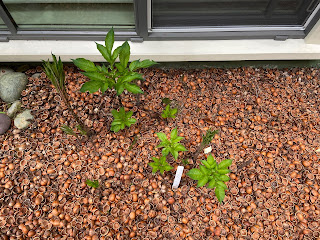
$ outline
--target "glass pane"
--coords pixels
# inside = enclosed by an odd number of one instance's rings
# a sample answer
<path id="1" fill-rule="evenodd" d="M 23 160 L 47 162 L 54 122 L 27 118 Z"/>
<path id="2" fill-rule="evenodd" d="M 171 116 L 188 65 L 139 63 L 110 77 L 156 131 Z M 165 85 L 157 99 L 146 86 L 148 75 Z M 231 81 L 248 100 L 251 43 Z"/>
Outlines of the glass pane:
<path id="1" fill-rule="evenodd" d="M 228 26 L 245 25 L 250 26 L 255 25 L 286 25 L 295 26 L 303 24 L 312 11 L 307 12 L 311 0 L 201 0 L 197 1 L 191 0 L 152 0 L 152 28 L 171 27 L 205 27 Z"/>
<path id="2" fill-rule="evenodd" d="M 21 0 L 5 0 L 3 1 L 19 28 L 24 29 L 89 29 L 105 29 L 113 26 L 117 28 L 135 28 L 133 0 L 29 0 L 25 1 Z"/>
<path id="3" fill-rule="evenodd" d="M 1 17 L 0 18 L 0 28 L 1 30 L 6 29 L 7 29 L 7 28 Z"/>

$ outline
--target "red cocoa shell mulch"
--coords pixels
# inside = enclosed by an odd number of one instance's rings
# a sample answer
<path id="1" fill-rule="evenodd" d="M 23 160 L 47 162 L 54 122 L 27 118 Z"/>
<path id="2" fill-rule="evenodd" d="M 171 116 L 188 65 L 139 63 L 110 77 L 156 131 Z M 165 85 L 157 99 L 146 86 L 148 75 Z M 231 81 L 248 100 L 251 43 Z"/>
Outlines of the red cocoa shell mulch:
<path id="1" fill-rule="evenodd" d="M 89 139 L 78 140 L 73 136 L 66 135 L 58 128 L 65 124 L 75 128 L 76 124 L 40 67 L 28 70 L 29 83 L 22 95 L 23 107 L 32 110 L 35 120 L 28 129 L 21 131 L 13 127 L 0 138 L 0 239 L 312 239 L 320 239 L 320 208 L 319 187 L 320 175 L 319 154 L 314 151 L 320 147 L 320 78 L 320 70 L 311 68 L 275 69 L 251 68 L 184 70 L 143 69 L 146 82 L 139 82 L 145 93 L 139 97 L 125 92 L 122 96 L 123 105 L 134 112 L 137 123 L 122 131 L 115 133 L 109 131 L 112 118 L 111 109 L 120 107 L 114 92 L 99 94 L 80 93 L 79 89 L 86 80 L 73 66 L 67 66 L 66 71 L 68 92 L 73 106 L 87 125 L 96 131 L 96 135 Z M 182 142 L 190 152 L 195 152 L 203 134 L 209 129 L 217 129 L 220 133 L 211 141 L 212 153 L 218 162 L 227 158 L 234 159 L 231 169 L 229 188 L 223 203 L 219 204 L 212 189 L 196 188 L 196 182 L 184 175 L 178 190 L 171 190 L 175 171 L 153 175 L 148 164 L 152 157 L 159 157 L 161 152 L 156 146 L 160 142 L 154 133 L 162 131 L 169 134 L 174 127 L 178 127 L 179 135 L 186 137 Z M 176 118 L 165 121 L 158 116 L 164 108 L 162 98 L 169 98 L 179 110 Z M 201 153 L 197 159 L 189 159 L 188 169 L 199 166 L 200 161 L 206 157 Z M 87 179 L 99 179 L 100 187 L 95 190 L 85 185 Z M 188 154 L 184 154 L 175 162 L 170 159 L 170 163 L 176 168 Z M 37 72 L 41 73 L 38 79 L 30 77 Z M 4 108 L 6 103 L 0 102 Z"/>

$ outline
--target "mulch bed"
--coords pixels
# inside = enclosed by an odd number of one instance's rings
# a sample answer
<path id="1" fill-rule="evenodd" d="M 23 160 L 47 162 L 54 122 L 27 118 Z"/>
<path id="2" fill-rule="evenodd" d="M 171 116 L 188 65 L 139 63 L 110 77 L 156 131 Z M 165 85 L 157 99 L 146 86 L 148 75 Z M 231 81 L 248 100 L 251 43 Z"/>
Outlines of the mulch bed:
<path id="1" fill-rule="evenodd" d="M 319 191 L 320 173 L 319 154 L 314 151 L 320 147 L 320 70 L 311 68 L 275 69 L 251 68 L 186 70 L 173 69 L 167 70 L 153 68 L 143 71 L 146 81 L 139 82 L 145 93 L 139 96 L 127 93 L 122 94 L 122 103 L 127 110 L 133 110 L 137 123 L 122 131 L 115 133 L 109 131 L 112 120 L 111 109 L 120 107 L 114 92 L 103 94 L 80 93 L 79 89 L 87 79 L 72 66 L 66 66 L 67 86 L 71 103 L 87 125 L 95 130 L 96 134 L 89 139 L 78 139 L 62 132 L 60 128 L 64 123 L 74 128 L 76 124 L 48 79 L 39 67 L 26 71 L 30 81 L 22 96 L 23 107 L 32 110 L 35 120 L 28 129 L 22 131 L 13 127 L 0 138 L 0 239 L 229 239 L 320 239 L 320 204 Z M 195 152 L 202 139 L 202 135 L 209 129 L 220 130 L 211 143 L 212 153 L 218 162 L 228 158 L 234 159 L 224 202 L 220 204 L 215 197 L 214 190 L 196 187 L 196 182 L 184 174 L 178 190 L 171 190 L 175 171 L 153 174 L 148 164 L 152 157 L 159 157 L 162 150 L 156 148 L 159 141 L 155 133 L 162 131 L 168 134 L 176 126 L 180 135 L 186 137 L 182 142 L 190 152 Z M 159 115 L 164 108 L 162 98 L 169 98 L 179 111 L 175 119 L 163 120 Z M 199 166 L 200 161 L 207 156 L 201 153 L 197 159 L 189 159 L 188 169 Z M 87 179 L 99 179 L 100 185 L 99 189 L 93 189 L 84 184 Z M 169 160 L 176 169 L 189 154 L 184 152 L 177 161 Z M 42 74 L 36 78 L 30 77 L 37 72 Z M 6 103 L 0 102 L 4 108 Z"/>

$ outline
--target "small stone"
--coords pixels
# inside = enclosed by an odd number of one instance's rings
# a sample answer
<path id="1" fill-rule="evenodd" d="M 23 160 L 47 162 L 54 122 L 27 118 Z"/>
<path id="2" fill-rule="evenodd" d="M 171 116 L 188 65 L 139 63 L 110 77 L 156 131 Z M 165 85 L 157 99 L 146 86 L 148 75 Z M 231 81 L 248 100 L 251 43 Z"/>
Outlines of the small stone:
<path id="1" fill-rule="evenodd" d="M 0 98 L 4 101 L 9 103 L 19 99 L 21 97 L 21 93 L 25 88 L 27 84 L 28 81 L 26 75 L 23 73 L 16 72 L 12 72 L 4 75 L 0 77 Z"/>
<path id="2" fill-rule="evenodd" d="M 40 73 L 36 73 L 31 76 L 33 78 L 38 78 L 42 75 Z"/>
<path id="3" fill-rule="evenodd" d="M 4 113 L 0 113 L 0 135 L 5 133 L 10 127 L 11 123 L 11 119 L 5 114 Z"/>
<path id="4" fill-rule="evenodd" d="M 212 151 L 212 147 L 211 146 L 204 149 L 204 153 L 207 154 L 211 152 Z"/>
<path id="5" fill-rule="evenodd" d="M 10 68 L 4 67 L 0 67 L 0 77 L 8 73 L 15 72 Z"/>
<path id="6" fill-rule="evenodd" d="M 14 116 L 21 108 L 21 102 L 18 100 L 14 102 L 10 107 L 7 112 L 7 114 L 10 118 L 14 117 Z"/>
<path id="7" fill-rule="evenodd" d="M 19 129 L 24 129 L 28 127 L 31 123 L 30 120 L 32 120 L 35 118 L 32 115 L 30 110 L 26 110 L 19 114 L 18 114 L 14 120 L 14 125 Z"/>

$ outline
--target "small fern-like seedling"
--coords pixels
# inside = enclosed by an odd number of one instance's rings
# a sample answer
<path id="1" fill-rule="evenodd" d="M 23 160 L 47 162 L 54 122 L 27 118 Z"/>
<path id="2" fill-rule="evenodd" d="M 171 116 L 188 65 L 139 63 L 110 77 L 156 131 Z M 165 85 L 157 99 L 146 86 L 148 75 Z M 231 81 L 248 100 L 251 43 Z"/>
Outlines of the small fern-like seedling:
<path id="1" fill-rule="evenodd" d="M 177 128 L 176 128 L 174 129 L 173 129 L 170 135 L 170 140 L 168 139 L 167 138 L 165 134 L 161 132 L 157 133 L 158 138 L 162 141 L 161 142 L 157 147 L 158 148 L 163 148 L 162 150 L 162 154 L 163 156 L 167 156 L 170 152 L 171 153 L 176 161 L 177 157 L 178 159 L 179 151 L 187 151 L 187 150 L 183 145 L 178 142 L 185 138 L 178 136 Z"/>
<path id="2" fill-rule="evenodd" d="M 99 181 L 97 180 L 92 181 L 90 180 L 86 180 L 86 184 L 90 187 L 92 187 L 96 189 L 97 188 L 100 186 L 99 183 Z"/>
<path id="3" fill-rule="evenodd" d="M 114 118 L 113 122 L 111 124 L 111 131 L 118 132 L 119 130 L 123 130 L 126 126 L 129 127 L 133 124 L 136 123 L 136 119 L 132 118 L 133 112 L 131 111 L 125 112 L 124 108 L 122 106 L 119 111 L 118 111 L 114 109 L 112 110 L 112 114 Z"/>
<path id="4" fill-rule="evenodd" d="M 174 168 L 168 163 L 167 164 L 166 158 L 167 157 L 163 156 L 159 158 L 152 157 L 152 158 L 154 162 L 150 162 L 149 165 L 150 166 L 152 167 L 152 173 L 156 173 L 159 170 L 162 175 L 164 172 L 165 171 L 169 171 Z"/>
<path id="5" fill-rule="evenodd" d="M 216 134 L 218 134 L 218 130 L 213 130 L 212 132 L 212 129 L 208 129 L 210 130 L 207 130 L 206 134 L 201 138 L 203 138 L 202 145 L 205 146 L 209 144 L 210 144 L 210 143 L 213 139 Z"/>
<path id="6" fill-rule="evenodd" d="M 72 128 L 64 124 L 65 125 L 63 125 L 59 128 L 64 132 L 69 135 L 76 136 L 77 136 L 77 135 Z"/>
<path id="7" fill-rule="evenodd" d="M 163 111 L 161 115 L 164 119 L 169 118 L 174 118 L 176 117 L 177 109 L 178 108 L 172 108 L 171 109 L 170 104 L 168 104 Z"/>
<path id="8" fill-rule="evenodd" d="M 225 183 L 231 179 L 226 175 L 231 171 L 227 168 L 232 164 L 232 159 L 227 159 L 222 161 L 218 164 L 211 154 L 206 159 L 201 161 L 203 165 L 199 165 L 199 169 L 195 168 L 191 169 L 187 174 L 191 179 L 199 181 L 197 187 L 201 187 L 206 185 L 208 182 L 208 188 L 215 188 L 215 193 L 218 200 L 222 202 L 225 196 L 225 190 L 227 190 L 227 187 Z"/>

